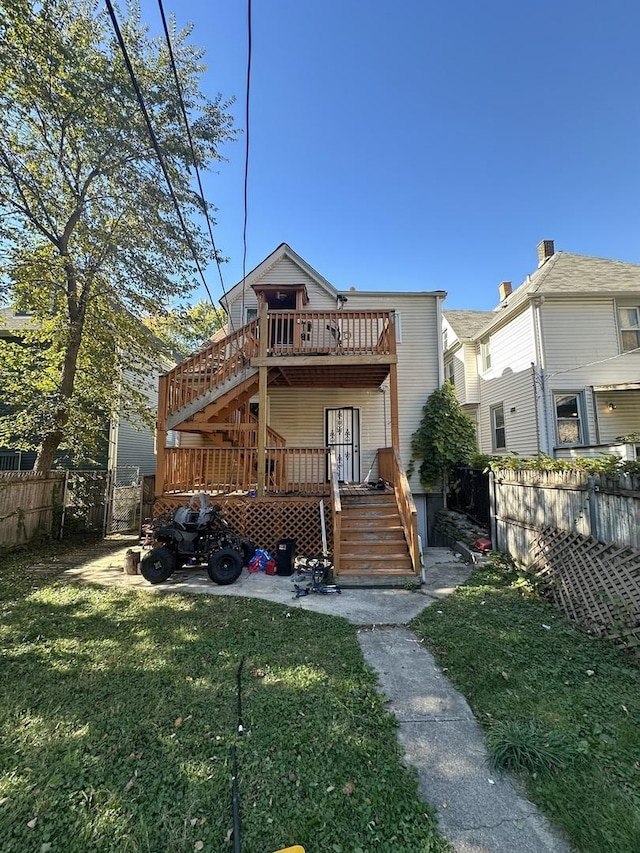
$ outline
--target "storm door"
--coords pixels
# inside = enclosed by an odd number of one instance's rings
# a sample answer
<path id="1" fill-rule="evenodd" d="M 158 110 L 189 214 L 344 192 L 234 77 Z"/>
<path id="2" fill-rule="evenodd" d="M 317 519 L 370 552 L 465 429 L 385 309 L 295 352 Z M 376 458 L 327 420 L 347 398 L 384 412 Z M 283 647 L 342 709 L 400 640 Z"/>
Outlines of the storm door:
<path id="1" fill-rule="evenodd" d="M 360 483 L 360 457 L 359 446 L 360 438 L 359 409 L 351 407 L 326 409 L 326 445 L 335 453 L 339 481 L 346 483 Z"/>

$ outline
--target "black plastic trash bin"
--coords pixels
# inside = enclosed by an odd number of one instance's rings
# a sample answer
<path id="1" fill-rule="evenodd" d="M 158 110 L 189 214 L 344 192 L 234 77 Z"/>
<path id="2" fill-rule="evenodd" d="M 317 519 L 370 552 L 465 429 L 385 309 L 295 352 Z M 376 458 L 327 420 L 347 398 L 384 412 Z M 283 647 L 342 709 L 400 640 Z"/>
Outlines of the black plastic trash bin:
<path id="1" fill-rule="evenodd" d="M 276 548 L 277 575 L 284 576 L 289 576 L 293 574 L 293 570 L 295 553 L 295 540 L 289 539 L 283 539 L 278 541 Z"/>

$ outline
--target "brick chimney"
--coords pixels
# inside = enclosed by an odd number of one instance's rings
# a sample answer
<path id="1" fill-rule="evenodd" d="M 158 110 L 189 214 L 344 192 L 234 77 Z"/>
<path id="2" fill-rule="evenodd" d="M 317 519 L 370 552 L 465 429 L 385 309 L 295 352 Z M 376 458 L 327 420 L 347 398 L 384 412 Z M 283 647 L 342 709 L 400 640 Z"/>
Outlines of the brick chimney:
<path id="1" fill-rule="evenodd" d="M 505 300 L 512 292 L 512 283 L 509 281 L 504 281 L 499 284 L 498 288 L 499 294 L 499 298 L 501 302 Z"/>
<path id="2" fill-rule="evenodd" d="M 538 268 L 540 268 L 555 252 L 553 240 L 542 240 L 537 246 Z"/>

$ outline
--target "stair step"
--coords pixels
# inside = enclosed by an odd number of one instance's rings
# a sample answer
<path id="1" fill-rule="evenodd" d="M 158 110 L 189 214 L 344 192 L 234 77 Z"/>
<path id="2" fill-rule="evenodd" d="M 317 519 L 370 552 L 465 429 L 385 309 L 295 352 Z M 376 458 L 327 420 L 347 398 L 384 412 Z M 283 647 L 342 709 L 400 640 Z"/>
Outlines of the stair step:
<path id="1" fill-rule="evenodd" d="M 382 542 L 405 542 L 403 528 L 398 526 L 392 527 L 381 526 L 376 530 L 362 529 L 361 527 L 341 528 L 341 542 L 363 543 Z"/>
<path id="2" fill-rule="evenodd" d="M 399 520 L 399 515 L 397 509 L 390 507 L 372 508 L 351 508 L 346 511 L 343 510 L 342 515 L 343 519 L 392 519 Z"/>
<path id="3" fill-rule="evenodd" d="M 395 496 L 391 495 L 386 497 L 378 497 L 371 499 L 364 497 L 355 497 L 341 496 L 341 503 L 344 508 L 379 506 L 391 506 L 395 508 L 397 506 Z"/>
<path id="4" fill-rule="evenodd" d="M 410 565 L 410 559 L 408 551 L 397 551 L 389 553 L 373 552 L 341 552 L 340 557 L 340 570 L 342 571 L 343 564 L 346 564 L 354 562 L 361 566 L 366 564 L 374 567 L 397 563 Z"/>
<path id="5" fill-rule="evenodd" d="M 372 546 L 369 542 L 364 545 L 356 543 L 347 543 L 341 544 L 340 553 L 341 559 L 358 558 L 372 560 L 376 561 L 380 559 L 404 559 L 408 557 L 408 549 L 404 543 L 390 542 L 392 543 L 380 543 Z"/>
<path id="6" fill-rule="evenodd" d="M 415 577 L 409 561 L 403 562 L 388 562 L 383 565 L 377 566 L 367 563 L 346 560 L 341 562 L 341 566 L 339 574 L 340 579 L 349 575 L 363 576 L 368 575 L 373 577 L 378 576 L 394 576 Z"/>

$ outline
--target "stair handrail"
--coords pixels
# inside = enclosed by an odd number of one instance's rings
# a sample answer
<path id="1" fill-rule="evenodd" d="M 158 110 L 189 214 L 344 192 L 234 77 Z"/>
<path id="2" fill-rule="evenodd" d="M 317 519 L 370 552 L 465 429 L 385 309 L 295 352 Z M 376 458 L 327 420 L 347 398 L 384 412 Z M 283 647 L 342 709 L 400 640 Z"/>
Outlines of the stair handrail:
<path id="1" fill-rule="evenodd" d="M 339 575 L 340 567 L 341 518 L 342 508 L 341 503 L 337 461 L 334 450 L 329 450 L 329 464 L 331 488 L 332 521 L 333 535 L 333 567 L 334 575 Z"/>
<path id="2" fill-rule="evenodd" d="M 218 341 L 212 341 L 177 365 L 165 374 L 167 385 L 167 415 L 172 414 L 210 390 L 217 387 L 230 378 L 242 371 L 258 353 L 258 320 L 256 319 Z"/>
<path id="3" fill-rule="evenodd" d="M 406 473 L 403 467 L 398 449 L 394 446 L 390 448 L 382 448 L 378 451 L 379 455 L 379 468 L 381 477 L 393 486 L 399 513 L 408 547 L 413 570 L 416 575 L 420 575 L 421 565 L 421 558 L 417 516 L 417 510 Z"/>

